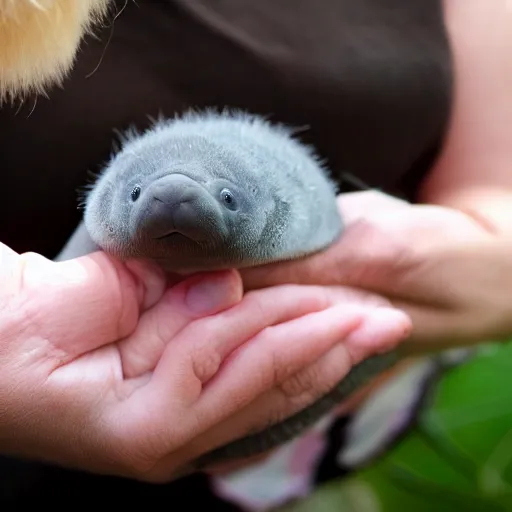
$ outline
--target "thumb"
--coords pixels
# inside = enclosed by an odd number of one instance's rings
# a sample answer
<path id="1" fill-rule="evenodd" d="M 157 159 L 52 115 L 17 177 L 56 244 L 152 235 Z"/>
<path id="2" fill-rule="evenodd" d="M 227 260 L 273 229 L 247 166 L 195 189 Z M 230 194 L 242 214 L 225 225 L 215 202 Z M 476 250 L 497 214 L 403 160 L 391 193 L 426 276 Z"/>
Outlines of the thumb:
<path id="1" fill-rule="evenodd" d="M 101 252 L 62 262 L 53 262 L 33 252 L 17 255 L 4 246 L 2 254 L 8 254 L 9 268 L 2 269 L 2 280 L 8 280 L 7 288 L 11 291 L 10 309 L 22 315 L 24 338 L 36 337 L 48 341 L 64 363 L 68 360 L 124 337 L 135 330 L 141 310 L 156 302 L 165 291 L 165 275 L 159 270 L 143 263 L 125 264 Z"/>

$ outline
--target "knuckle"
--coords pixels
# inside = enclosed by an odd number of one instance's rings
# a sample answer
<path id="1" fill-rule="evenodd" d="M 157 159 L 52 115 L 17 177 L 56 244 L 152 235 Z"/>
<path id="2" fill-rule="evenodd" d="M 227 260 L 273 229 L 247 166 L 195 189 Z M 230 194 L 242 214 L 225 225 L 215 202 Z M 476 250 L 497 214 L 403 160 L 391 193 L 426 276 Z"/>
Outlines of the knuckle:
<path id="1" fill-rule="evenodd" d="M 285 362 L 284 358 L 279 356 L 280 355 L 276 353 L 272 353 L 272 357 L 273 379 L 274 385 L 281 386 L 291 379 L 292 379 L 297 370 L 292 364 Z"/>
<path id="2" fill-rule="evenodd" d="M 314 392 L 317 378 L 313 370 L 307 369 L 309 370 L 304 370 L 290 377 L 280 384 L 280 389 L 287 398 L 293 398 L 301 396 L 305 394 L 309 395 Z"/>
<path id="3" fill-rule="evenodd" d="M 280 386 L 280 390 L 286 399 L 294 403 L 298 403 L 306 405 L 314 401 L 329 391 L 329 388 L 322 378 L 319 368 L 313 366 L 297 373 L 285 380 Z"/>
<path id="4" fill-rule="evenodd" d="M 278 350 L 271 350 L 266 355 L 259 366 L 260 369 L 261 381 L 264 386 L 265 387 L 269 386 L 273 388 L 278 387 L 293 373 L 290 365 L 286 364 L 283 357 Z M 257 338 L 266 336 L 266 333 L 271 331 L 273 327 L 267 327 L 258 333 Z M 257 339 L 255 341 L 257 344 Z"/>
<path id="5" fill-rule="evenodd" d="M 203 344 L 194 348 L 191 355 L 192 370 L 196 379 L 203 383 L 207 382 L 209 380 L 218 372 L 223 360 L 221 354 L 216 350 L 210 347 L 205 348 Z"/>

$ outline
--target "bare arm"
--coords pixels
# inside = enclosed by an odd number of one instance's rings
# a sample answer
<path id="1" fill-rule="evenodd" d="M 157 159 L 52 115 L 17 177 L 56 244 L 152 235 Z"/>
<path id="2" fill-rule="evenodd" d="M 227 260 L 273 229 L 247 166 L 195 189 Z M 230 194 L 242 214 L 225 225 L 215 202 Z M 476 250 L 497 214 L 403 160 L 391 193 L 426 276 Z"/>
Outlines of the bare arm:
<path id="1" fill-rule="evenodd" d="M 445 0 L 445 17 L 454 55 L 455 75 L 455 99 L 451 122 L 443 153 L 418 193 L 422 202 L 450 207 L 464 211 L 476 219 L 491 232 L 512 235 L 512 3 L 507 0 Z"/>

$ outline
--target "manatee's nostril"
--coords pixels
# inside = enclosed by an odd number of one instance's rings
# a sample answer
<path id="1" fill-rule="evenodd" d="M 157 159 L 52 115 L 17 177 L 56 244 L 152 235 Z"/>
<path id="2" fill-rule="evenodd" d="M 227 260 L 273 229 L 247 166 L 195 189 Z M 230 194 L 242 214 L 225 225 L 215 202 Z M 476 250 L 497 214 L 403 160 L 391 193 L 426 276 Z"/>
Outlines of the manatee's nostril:
<path id="1" fill-rule="evenodd" d="M 170 193 L 164 196 L 161 194 L 155 194 L 149 204 L 145 216 L 145 220 L 144 224 L 146 233 L 153 238 L 160 238 L 177 231 L 176 222 L 176 218 L 179 211 L 187 201 L 182 201 L 180 197 L 173 197 Z"/>
<path id="2" fill-rule="evenodd" d="M 174 208 L 179 206 L 184 203 L 190 202 L 197 198 L 198 192 L 194 187 L 167 187 L 165 188 L 161 188 L 153 193 L 153 200 L 163 204 L 170 208 Z"/>
<path id="3" fill-rule="evenodd" d="M 218 211 L 217 202 L 203 186 L 190 178 L 182 175 L 170 175 L 153 182 L 146 190 L 148 200 L 141 204 L 140 215 L 137 229 L 142 236 L 154 239 L 165 239 L 168 244 L 167 236 L 173 234 L 179 234 L 197 242 L 207 240 L 219 235 L 215 232 L 224 232 L 223 219 Z"/>
<path id="4" fill-rule="evenodd" d="M 153 192 L 152 199 L 148 203 L 143 224 L 143 230 L 150 238 L 161 239 L 174 233 L 178 233 L 193 239 L 204 239 L 205 222 L 204 213 L 201 207 L 201 191 L 192 187 L 163 187 Z"/>

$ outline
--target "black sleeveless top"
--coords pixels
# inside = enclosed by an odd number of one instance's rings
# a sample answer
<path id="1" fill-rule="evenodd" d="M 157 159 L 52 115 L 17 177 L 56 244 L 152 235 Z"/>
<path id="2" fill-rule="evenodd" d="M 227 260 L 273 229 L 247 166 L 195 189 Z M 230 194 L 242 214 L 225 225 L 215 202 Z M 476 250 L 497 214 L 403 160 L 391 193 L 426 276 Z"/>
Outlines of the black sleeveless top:
<path id="1" fill-rule="evenodd" d="M 418 181 L 434 159 L 448 121 L 451 102 L 451 62 L 440 0 L 158 0 L 129 3 L 114 23 L 96 32 L 97 38 L 86 38 L 73 71 L 61 88 L 52 88 L 48 99 L 28 100 L 23 107 L 4 107 L 0 112 L 0 166 L 2 170 L 2 199 L 0 203 L 0 240 L 18 251 L 36 251 L 53 258 L 79 221 L 76 190 L 88 182 L 88 173 L 97 171 L 110 154 L 115 129 L 125 129 L 132 123 L 143 129 L 148 123 L 147 115 L 171 115 L 191 107 L 238 107 L 300 128 L 303 141 L 314 144 L 337 178 L 348 172 L 370 186 L 413 199 Z M 126 3 L 118 1 L 118 10 Z"/>

